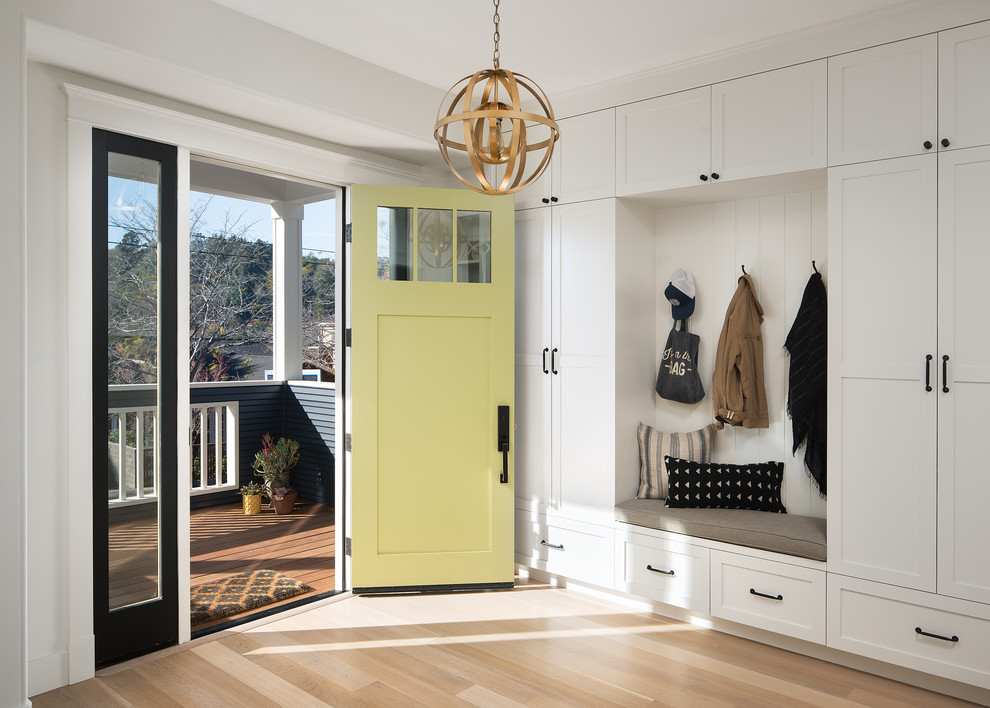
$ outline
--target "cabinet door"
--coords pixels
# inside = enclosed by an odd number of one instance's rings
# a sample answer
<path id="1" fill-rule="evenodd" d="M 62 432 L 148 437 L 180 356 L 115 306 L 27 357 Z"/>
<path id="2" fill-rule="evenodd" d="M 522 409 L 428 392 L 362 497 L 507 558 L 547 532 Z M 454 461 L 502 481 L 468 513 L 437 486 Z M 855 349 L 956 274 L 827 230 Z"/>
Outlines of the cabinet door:
<path id="1" fill-rule="evenodd" d="M 930 361 L 932 391 L 926 391 L 926 356 L 936 354 L 936 198 L 937 158 L 934 154 L 830 169 L 829 174 L 829 329 L 828 426 L 829 430 L 828 571 L 931 591 L 935 590 L 936 454 L 936 361 Z"/>
<path id="2" fill-rule="evenodd" d="M 515 306 L 515 446 L 515 483 L 516 509 L 544 511 L 549 489 L 550 457 L 550 409 L 551 285 L 550 209 L 538 209 L 516 213 Z"/>
<path id="3" fill-rule="evenodd" d="M 711 88 L 705 87 L 677 93 L 618 107 L 616 111 L 616 191 L 619 196 L 638 194 L 699 184 L 708 179 L 710 172 L 711 134 Z"/>
<path id="4" fill-rule="evenodd" d="M 933 34 L 834 57 L 828 59 L 829 165 L 835 165 L 923 153 L 936 146 L 937 94 L 937 37 Z M 925 141 L 931 142 L 932 148 L 924 148 Z"/>
<path id="5" fill-rule="evenodd" d="M 939 438 L 938 449 L 938 593 L 990 603 L 990 568 L 986 544 L 990 534 L 990 521 L 985 503 L 990 496 L 990 476 L 985 445 L 987 404 L 990 400 L 990 330 L 986 325 L 986 269 L 990 259 L 990 241 L 987 237 L 990 211 L 990 148 L 986 147 L 944 153 L 939 156 L 939 291 L 938 350 L 939 378 L 937 384 Z M 947 381 L 942 381 L 942 356 L 950 357 L 944 362 Z"/>
<path id="6" fill-rule="evenodd" d="M 565 119 L 559 120 L 560 136 L 552 158 L 552 196 L 561 204 L 615 196 L 615 108 L 600 111 Z"/>
<path id="7" fill-rule="evenodd" d="M 938 37 L 939 51 L 938 89 L 939 93 L 939 138 L 948 140 L 950 149 L 990 144 L 990 72 L 986 71 L 990 63 L 990 21 L 939 33 Z"/>
<path id="8" fill-rule="evenodd" d="M 712 85 L 712 177 L 722 180 L 733 180 L 826 167 L 826 82 L 827 64 L 822 60 Z"/>
<path id="9" fill-rule="evenodd" d="M 549 164 L 538 180 L 528 187 L 515 194 L 515 207 L 517 211 L 546 206 L 550 204 L 552 172 L 552 168 Z"/>
<path id="10" fill-rule="evenodd" d="M 553 440 L 551 489 L 552 513 L 572 518 L 611 522 L 614 503 L 614 390 L 615 200 L 600 200 L 553 208 L 553 339 L 552 376 Z"/>

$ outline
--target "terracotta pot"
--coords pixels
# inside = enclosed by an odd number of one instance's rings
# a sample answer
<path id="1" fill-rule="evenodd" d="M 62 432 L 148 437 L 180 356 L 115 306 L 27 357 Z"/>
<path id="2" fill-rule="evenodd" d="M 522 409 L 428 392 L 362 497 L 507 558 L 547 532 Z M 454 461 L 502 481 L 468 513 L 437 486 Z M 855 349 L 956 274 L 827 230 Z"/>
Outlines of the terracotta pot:
<path id="1" fill-rule="evenodd" d="M 293 507 L 298 495 L 298 494 L 295 490 L 284 495 L 284 497 L 280 500 L 273 500 L 273 505 L 277 514 L 281 515 L 290 514 L 293 512 Z"/>
<path id="2" fill-rule="evenodd" d="M 261 494 L 256 495 L 244 495 L 242 498 L 243 508 L 244 514 L 249 515 L 259 514 L 261 511 Z"/>

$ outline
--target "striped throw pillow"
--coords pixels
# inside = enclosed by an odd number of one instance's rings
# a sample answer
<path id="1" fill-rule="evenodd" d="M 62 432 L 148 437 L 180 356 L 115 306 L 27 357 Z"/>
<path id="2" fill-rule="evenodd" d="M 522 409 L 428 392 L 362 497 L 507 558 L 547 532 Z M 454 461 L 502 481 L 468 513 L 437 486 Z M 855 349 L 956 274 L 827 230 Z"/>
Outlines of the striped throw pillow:
<path id="1" fill-rule="evenodd" d="M 637 428 L 640 458 L 640 485 L 636 498 L 666 499 L 668 491 L 668 475 L 664 460 L 665 456 L 700 462 L 711 462 L 714 437 L 716 427 L 714 423 L 689 433 L 670 433 L 661 431 L 640 422 Z"/>

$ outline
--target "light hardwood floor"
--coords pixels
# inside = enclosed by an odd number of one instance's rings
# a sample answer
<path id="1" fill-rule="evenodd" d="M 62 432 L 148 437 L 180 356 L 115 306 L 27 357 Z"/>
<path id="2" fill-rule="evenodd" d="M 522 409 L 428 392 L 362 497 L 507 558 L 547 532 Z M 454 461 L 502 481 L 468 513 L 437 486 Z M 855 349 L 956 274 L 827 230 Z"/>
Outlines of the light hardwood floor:
<path id="1" fill-rule="evenodd" d="M 35 707 L 180 706 L 521 706 L 629 706 L 648 705 L 705 708 L 799 706 L 948 708 L 973 705 L 889 680 L 716 632 L 589 598 L 574 591 L 533 583 L 503 592 L 439 595 L 348 598 L 241 632 L 229 632 L 187 648 L 179 647 L 102 671 L 97 678 L 32 698 Z"/>

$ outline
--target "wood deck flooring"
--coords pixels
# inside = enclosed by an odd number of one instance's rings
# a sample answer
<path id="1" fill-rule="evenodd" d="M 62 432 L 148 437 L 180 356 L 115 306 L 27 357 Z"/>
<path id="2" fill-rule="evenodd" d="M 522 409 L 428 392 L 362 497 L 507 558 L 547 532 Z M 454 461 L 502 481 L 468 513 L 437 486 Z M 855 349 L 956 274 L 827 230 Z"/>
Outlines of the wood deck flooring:
<path id="1" fill-rule="evenodd" d="M 35 708 L 218 706 L 534 706 L 585 706 L 624 707 L 647 705 L 694 708 L 767 708 L 809 706 L 844 708 L 957 708 L 973 704 L 758 643 L 591 598 L 571 590 L 530 583 L 504 592 L 345 598 L 243 631 L 229 631 L 187 647 L 177 647 L 101 671 L 96 678 L 32 698 Z"/>
<path id="2" fill-rule="evenodd" d="M 278 516 L 264 504 L 260 515 L 244 516 L 240 503 L 192 510 L 190 521 L 191 547 L 191 586 L 258 569 L 274 570 L 313 586 L 312 595 L 333 590 L 335 577 L 334 545 L 335 537 L 333 509 L 325 505 L 304 500 L 297 502 L 293 515 Z M 111 588 L 112 607 L 119 607 L 156 596 L 157 590 L 156 519 L 131 519 L 110 528 Z M 264 606 L 263 611 L 301 598 L 295 598 Z M 201 629 L 211 625 L 203 624 L 193 628 Z"/>

